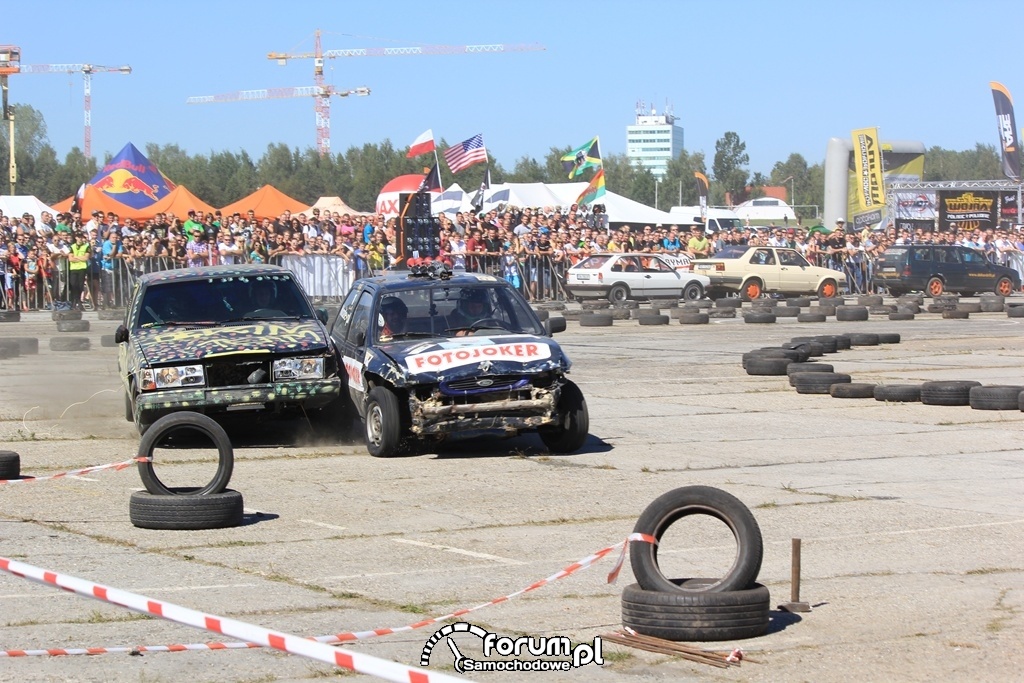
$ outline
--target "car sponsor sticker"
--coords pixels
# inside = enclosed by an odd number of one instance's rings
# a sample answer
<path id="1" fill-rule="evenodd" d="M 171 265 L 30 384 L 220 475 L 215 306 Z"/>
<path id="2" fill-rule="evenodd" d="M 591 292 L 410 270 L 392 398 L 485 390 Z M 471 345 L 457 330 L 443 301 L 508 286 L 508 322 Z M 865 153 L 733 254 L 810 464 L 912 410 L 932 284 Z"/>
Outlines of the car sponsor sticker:
<path id="1" fill-rule="evenodd" d="M 357 360 L 346 356 L 342 358 L 347 377 L 348 386 L 360 391 L 365 391 L 363 372 L 364 365 Z"/>
<path id="2" fill-rule="evenodd" d="M 485 360 L 510 362 L 527 363 L 551 357 L 551 349 L 547 344 L 532 342 L 519 342 L 515 343 L 493 344 L 454 349 L 432 351 L 408 356 L 405 361 L 410 373 L 435 372 L 472 364 Z"/>

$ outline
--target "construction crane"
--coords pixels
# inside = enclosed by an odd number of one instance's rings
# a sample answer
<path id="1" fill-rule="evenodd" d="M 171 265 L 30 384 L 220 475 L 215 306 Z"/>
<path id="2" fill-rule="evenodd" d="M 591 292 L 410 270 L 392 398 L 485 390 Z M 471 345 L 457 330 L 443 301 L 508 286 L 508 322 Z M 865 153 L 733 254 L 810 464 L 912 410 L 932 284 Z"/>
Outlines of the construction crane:
<path id="1" fill-rule="evenodd" d="M 19 47 L 11 45 L 0 45 L 0 90 L 2 90 L 2 102 L 0 112 L 4 121 L 8 123 L 9 181 L 10 195 L 14 195 L 17 179 L 17 173 L 15 151 L 14 118 L 13 107 L 9 105 L 9 87 L 8 76 L 17 72 L 20 66 L 21 51 Z"/>
<path id="2" fill-rule="evenodd" d="M 84 86 L 84 154 L 86 158 L 91 157 L 91 78 L 94 73 L 114 73 L 131 74 L 132 69 L 129 65 L 114 67 L 86 64 L 30 64 L 20 66 L 16 73 L 83 73 Z"/>

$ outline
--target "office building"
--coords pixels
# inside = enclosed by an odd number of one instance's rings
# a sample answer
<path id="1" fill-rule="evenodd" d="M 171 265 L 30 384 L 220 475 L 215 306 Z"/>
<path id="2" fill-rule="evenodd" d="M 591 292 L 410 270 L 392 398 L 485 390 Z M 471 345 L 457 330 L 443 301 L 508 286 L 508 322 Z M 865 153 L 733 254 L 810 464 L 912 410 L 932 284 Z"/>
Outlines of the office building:
<path id="1" fill-rule="evenodd" d="M 667 164 L 670 159 L 677 158 L 684 148 L 684 130 L 676 124 L 676 119 L 669 106 L 660 116 L 652 106 L 648 113 L 642 102 L 637 106 L 635 124 L 627 127 L 627 157 L 632 165 L 639 164 L 651 170 L 657 179 L 662 179 L 666 172 Z"/>

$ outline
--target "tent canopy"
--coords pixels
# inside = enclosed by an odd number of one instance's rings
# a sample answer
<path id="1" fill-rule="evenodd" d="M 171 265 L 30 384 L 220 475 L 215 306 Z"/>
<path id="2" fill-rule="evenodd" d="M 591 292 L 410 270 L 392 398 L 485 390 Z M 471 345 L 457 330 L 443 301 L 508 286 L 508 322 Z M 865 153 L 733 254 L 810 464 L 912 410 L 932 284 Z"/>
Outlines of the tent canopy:
<path id="1" fill-rule="evenodd" d="M 107 198 L 136 209 L 140 209 L 154 203 L 167 196 L 175 187 L 144 154 L 137 149 L 132 143 L 128 143 L 87 183 L 104 193 Z"/>
<path id="2" fill-rule="evenodd" d="M 35 217 L 38 223 L 42 211 L 47 211 L 55 216 L 58 212 L 52 207 L 44 203 L 32 195 L 7 195 L 5 196 L 0 196 L 0 208 L 5 216 L 20 217 L 24 214 L 27 213 Z"/>
<path id="3" fill-rule="evenodd" d="M 346 214 L 353 216 L 371 215 L 366 212 L 361 212 L 354 209 L 338 196 L 329 196 L 327 197 L 321 197 L 313 204 L 301 210 L 300 213 L 304 213 L 309 217 L 314 208 L 319 209 L 323 213 L 327 212 L 332 213 L 336 212 L 343 216 Z"/>
<path id="4" fill-rule="evenodd" d="M 177 217 L 184 220 L 189 210 L 194 210 L 198 213 L 214 212 L 215 208 L 199 199 L 185 187 L 180 185 L 157 202 L 141 208 L 134 208 L 107 197 L 93 186 L 86 186 L 83 202 L 83 220 L 97 209 L 105 214 L 112 212 L 121 219 L 128 218 L 141 221 L 151 219 L 158 213 L 172 213 Z"/>
<path id="5" fill-rule="evenodd" d="M 276 219 L 287 210 L 294 214 L 303 212 L 308 206 L 304 203 L 294 199 L 273 187 L 269 185 L 265 185 L 253 193 L 221 209 L 223 215 L 231 215 L 237 212 L 244 217 L 249 210 L 253 210 L 257 219 L 267 218 Z"/>

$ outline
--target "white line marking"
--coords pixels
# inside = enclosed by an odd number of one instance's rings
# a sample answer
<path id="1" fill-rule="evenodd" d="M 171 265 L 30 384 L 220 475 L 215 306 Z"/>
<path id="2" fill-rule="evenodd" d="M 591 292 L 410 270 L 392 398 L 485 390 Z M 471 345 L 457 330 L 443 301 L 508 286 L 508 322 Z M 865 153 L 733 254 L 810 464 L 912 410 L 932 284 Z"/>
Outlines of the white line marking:
<path id="1" fill-rule="evenodd" d="M 346 527 L 334 525 L 313 520 L 305 519 L 301 519 L 300 522 L 309 524 L 329 529 L 340 531 L 346 530 Z"/>
<path id="2" fill-rule="evenodd" d="M 505 564 L 514 565 L 520 565 L 525 564 L 520 561 L 489 554 L 476 552 L 432 543 L 407 539 L 393 538 L 392 540 L 395 542 L 435 549 L 476 558 L 489 560 Z"/>
<path id="3" fill-rule="evenodd" d="M 198 590 L 235 588 L 252 588 L 257 587 L 257 584 L 223 584 L 219 585 L 183 586 L 159 587 L 142 587 L 125 590 L 144 592 L 176 592 Z M 72 596 L 72 593 L 62 593 L 49 591 L 44 592 L 23 594 L 10 594 L 0 595 L 0 599 L 12 599 L 31 598 L 36 599 L 42 597 L 57 597 Z"/>
<path id="4" fill-rule="evenodd" d="M 94 482 L 98 481 L 98 480 L 91 478 L 83 476 L 72 476 L 71 478 L 83 481 Z"/>

